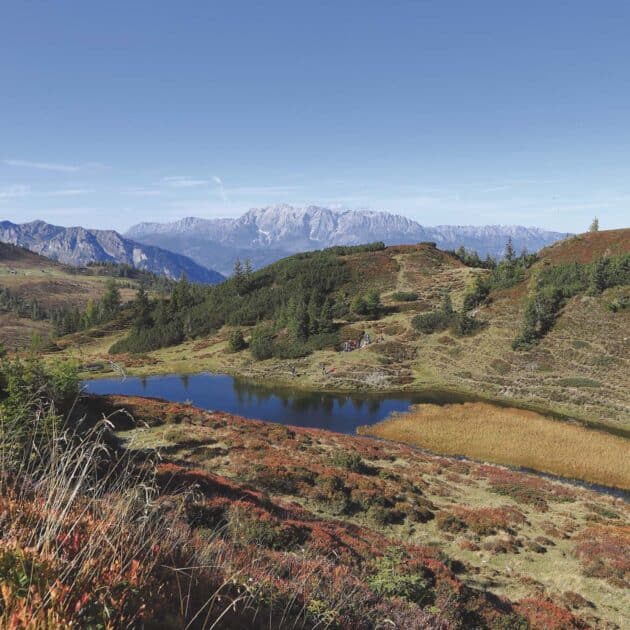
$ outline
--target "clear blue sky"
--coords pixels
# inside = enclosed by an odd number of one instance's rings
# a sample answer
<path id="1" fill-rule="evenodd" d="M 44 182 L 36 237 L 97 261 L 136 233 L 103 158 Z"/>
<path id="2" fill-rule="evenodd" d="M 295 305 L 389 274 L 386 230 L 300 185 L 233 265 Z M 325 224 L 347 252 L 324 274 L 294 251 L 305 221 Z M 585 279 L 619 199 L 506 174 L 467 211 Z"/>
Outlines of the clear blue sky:
<path id="1" fill-rule="evenodd" d="M 280 2 L 42 1 L 4 0 L 0 16 L 0 217 L 21 222 L 37 218 L 60 224 L 123 229 L 140 220 L 165 220 L 189 216 L 234 216 L 251 207 L 282 203 L 367 207 L 398 212 L 428 225 L 514 223 L 579 232 L 598 214 L 603 228 L 630 225 L 630 3 L 625 0 L 554 0 L 518 2 L 481 0 Z"/>

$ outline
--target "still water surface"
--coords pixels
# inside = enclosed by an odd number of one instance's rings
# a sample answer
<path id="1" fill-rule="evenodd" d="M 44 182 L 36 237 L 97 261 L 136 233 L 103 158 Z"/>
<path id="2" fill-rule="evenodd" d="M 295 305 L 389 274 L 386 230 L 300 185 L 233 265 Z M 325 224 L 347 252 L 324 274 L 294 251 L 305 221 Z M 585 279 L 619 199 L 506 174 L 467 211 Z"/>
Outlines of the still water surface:
<path id="1" fill-rule="evenodd" d="M 464 402 L 472 398 L 453 393 L 434 391 L 414 393 L 383 394 L 338 394 L 298 390 L 286 387 L 267 386 L 242 380 L 226 375 L 204 373 L 193 375 L 174 375 L 128 378 L 123 381 L 117 378 L 85 381 L 84 388 L 88 393 L 131 395 L 156 397 L 175 402 L 189 401 L 195 406 L 209 410 L 218 410 L 250 418 L 312 428 L 320 428 L 342 433 L 353 434 L 358 426 L 373 424 L 383 419 L 393 412 L 405 412 L 412 404 L 423 403 L 443 404 Z"/>

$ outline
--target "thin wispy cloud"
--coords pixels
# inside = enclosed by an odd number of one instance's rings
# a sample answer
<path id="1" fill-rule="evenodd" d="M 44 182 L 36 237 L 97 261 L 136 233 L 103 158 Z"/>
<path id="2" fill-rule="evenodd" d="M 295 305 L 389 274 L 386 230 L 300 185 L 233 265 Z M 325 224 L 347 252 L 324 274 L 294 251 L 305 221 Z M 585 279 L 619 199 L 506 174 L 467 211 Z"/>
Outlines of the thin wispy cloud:
<path id="1" fill-rule="evenodd" d="M 62 189 L 48 192 L 37 193 L 46 196 L 61 197 L 72 196 L 78 196 L 92 193 L 94 191 L 89 189 L 77 188 L 70 188 L 66 189 Z"/>
<path id="2" fill-rule="evenodd" d="M 205 179 L 199 179 L 193 178 L 189 176 L 171 176 L 169 177 L 165 177 L 162 179 L 163 183 L 170 187 L 177 188 L 188 188 L 202 186 L 206 186 L 209 184 L 209 180 Z"/>
<path id="3" fill-rule="evenodd" d="M 141 188 L 122 190 L 122 194 L 140 197 L 157 197 L 164 196 L 165 192 L 166 191 L 158 189 Z"/>
<path id="4" fill-rule="evenodd" d="M 13 185 L 0 189 L 0 199 L 10 199 L 22 197 L 27 196 L 30 192 L 30 188 L 25 185 L 20 184 L 18 185 Z"/>
<path id="5" fill-rule="evenodd" d="M 221 198 L 224 202 L 227 201 L 227 197 L 223 183 L 223 182 L 220 177 L 219 177 L 215 175 L 212 176 L 212 180 L 218 187 L 219 193 L 221 197 Z"/>
<path id="6" fill-rule="evenodd" d="M 14 159 L 3 159 L 3 164 L 13 167 L 24 168 L 65 173 L 74 173 L 91 168 L 96 168 L 102 166 L 97 163 L 90 163 L 78 165 L 74 165 L 54 162 L 45 162 L 28 160 Z"/>
<path id="7" fill-rule="evenodd" d="M 19 184 L 6 187 L 0 190 L 0 199 L 11 199 L 29 197 L 72 197 L 92 193 L 92 190 L 81 188 L 71 188 L 48 191 L 34 191 L 28 185 Z"/>

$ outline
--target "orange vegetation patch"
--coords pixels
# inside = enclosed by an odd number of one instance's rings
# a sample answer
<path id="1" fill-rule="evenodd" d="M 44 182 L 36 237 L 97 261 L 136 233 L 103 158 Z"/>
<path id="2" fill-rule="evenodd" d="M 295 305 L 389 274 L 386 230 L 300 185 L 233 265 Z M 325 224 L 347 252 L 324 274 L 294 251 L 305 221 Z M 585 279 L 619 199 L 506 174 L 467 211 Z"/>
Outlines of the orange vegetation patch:
<path id="1" fill-rule="evenodd" d="M 576 262 L 581 263 L 588 263 L 601 256 L 612 256 L 630 252 L 630 229 L 617 229 L 581 234 L 558 242 L 541 250 L 538 257 L 544 262 L 555 264 Z"/>
<path id="2" fill-rule="evenodd" d="M 398 627 L 466 627 L 464 621 L 483 627 L 580 628 L 584 623 L 558 604 L 553 584 L 542 585 L 534 563 L 524 565 L 523 585 L 532 584 L 521 602 L 512 602 L 492 592 L 491 582 L 509 583 L 516 578 L 496 565 L 469 564 L 477 554 L 501 555 L 543 553 L 550 563 L 569 537 L 586 547 L 578 553 L 599 553 L 597 545 L 618 549 L 624 543 L 592 525 L 613 519 L 625 524 L 625 508 L 585 490 L 501 468 L 436 456 L 403 445 L 245 419 L 219 412 L 206 412 L 188 405 L 141 398 L 86 397 L 85 403 L 107 414 L 122 435 L 133 426 L 128 415 L 112 413 L 123 408 L 131 413 L 139 425 L 153 427 L 134 431 L 131 445 L 148 435 L 145 445 L 163 443 L 156 479 L 163 498 L 185 496 L 185 519 L 195 543 L 230 558 L 230 570 L 237 571 L 239 584 L 256 584 L 282 602 L 293 599 L 300 608 L 321 600 L 334 609 L 333 618 L 344 628 L 368 628 L 375 619 L 393 619 Z M 422 599 L 383 595 L 383 591 L 408 594 L 410 585 L 421 585 Z M 593 591 L 582 591 L 574 596 L 596 601 Z M 540 528 L 548 538 L 540 536 L 539 511 L 548 511 Z M 602 575 L 589 581 L 589 588 L 608 577 Z M 568 555 L 578 572 L 581 560 Z M 602 521 L 583 518 L 584 510 Z M 606 617 L 599 600 L 596 614 Z M 466 506 L 468 490 L 475 503 Z"/>
<path id="3" fill-rule="evenodd" d="M 577 535 L 574 553 L 581 560 L 584 574 L 589 577 L 600 577 L 621 588 L 630 589 L 630 526 L 624 525 L 605 525 L 588 528 Z"/>

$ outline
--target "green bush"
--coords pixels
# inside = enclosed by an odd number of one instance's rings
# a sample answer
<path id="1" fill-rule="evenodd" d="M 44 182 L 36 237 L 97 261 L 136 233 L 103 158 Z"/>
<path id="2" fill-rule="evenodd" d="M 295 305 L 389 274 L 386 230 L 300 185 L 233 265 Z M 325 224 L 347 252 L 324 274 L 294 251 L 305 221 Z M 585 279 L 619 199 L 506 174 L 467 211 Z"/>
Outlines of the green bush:
<path id="1" fill-rule="evenodd" d="M 230 333 L 228 341 L 228 347 L 231 352 L 235 353 L 243 350 L 247 348 L 247 344 L 244 337 L 242 330 L 236 329 Z"/>
<path id="2" fill-rule="evenodd" d="M 46 458 L 46 454 L 54 436 L 59 436 L 65 420 L 63 416 L 69 412 L 79 392 L 79 382 L 76 364 L 62 363 L 50 368 L 37 359 L 22 361 L 18 359 L 8 360 L 4 359 L 0 364 L 0 459 L 10 466 L 23 464 L 34 459 Z"/>
<path id="3" fill-rule="evenodd" d="M 623 295 L 616 297 L 606 303 L 606 307 L 612 312 L 615 313 L 630 309 L 630 295 Z"/>
<path id="4" fill-rule="evenodd" d="M 250 350 L 253 356 L 257 360 L 264 360 L 273 357 L 274 341 L 273 330 L 270 327 L 261 325 L 254 329 L 250 341 Z"/>
<path id="5" fill-rule="evenodd" d="M 469 311 L 484 303 L 487 300 L 490 293 L 490 284 L 488 280 L 479 276 L 477 276 L 473 285 L 464 295 L 463 306 L 464 312 Z"/>
<path id="6" fill-rule="evenodd" d="M 334 466 L 346 469 L 347 470 L 361 474 L 376 474 L 376 469 L 366 464 L 358 453 L 346 451 L 347 450 L 336 450 L 331 456 L 331 462 Z"/>
<path id="7" fill-rule="evenodd" d="M 231 540 L 240 545 L 256 545 L 272 549 L 287 551 L 293 549 L 304 542 L 305 533 L 295 526 L 290 525 L 284 526 L 278 522 L 262 518 L 248 507 L 235 504 L 230 507 L 227 514 L 227 532 Z"/>
<path id="8" fill-rule="evenodd" d="M 481 327 L 481 321 L 469 316 L 464 312 L 460 313 L 455 313 L 451 319 L 451 329 L 456 335 L 462 336 L 471 335 Z"/>
<path id="9" fill-rule="evenodd" d="M 415 573 L 408 573 L 404 563 L 405 558 L 402 549 L 391 549 L 383 556 L 374 562 L 376 572 L 368 578 L 368 583 L 371 589 L 378 595 L 385 597 L 400 597 L 410 602 L 423 606 L 431 602 L 433 594 L 429 580 L 423 575 Z"/>
<path id="10" fill-rule="evenodd" d="M 418 294 L 414 292 L 409 292 L 399 291 L 392 294 L 392 299 L 396 301 L 411 302 L 418 300 Z"/>
<path id="11" fill-rule="evenodd" d="M 531 293 L 526 303 L 520 333 L 512 344 L 514 349 L 527 349 L 542 339 L 553 326 L 560 311 L 567 299 L 579 294 L 587 293 L 594 296 L 601 294 L 607 288 L 630 285 L 630 253 L 616 256 L 603 257 L 591 263 L 581 264 L 577 262 L 546 266 L 539 270 L 533 280 Z"/>
<path id="12" fill-rule="evenodd" d="M 308 342 L 296 341 L 289 339 L 274 342 L 272 349 L 272 356 L 281 359 L 297 359 L 309 355 L 311 352 L 311 347 Z"/>
<path id="13" fill-rule="evenodd" d="M 429 334 L 444 330 L 450 325 L 450 317 L 441 311 L 433 311 L 426 313 L 422 313 L 414 317 L 411 322 L 414 328 L 422 333 Z"/>

